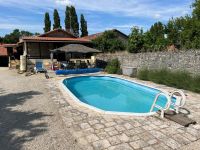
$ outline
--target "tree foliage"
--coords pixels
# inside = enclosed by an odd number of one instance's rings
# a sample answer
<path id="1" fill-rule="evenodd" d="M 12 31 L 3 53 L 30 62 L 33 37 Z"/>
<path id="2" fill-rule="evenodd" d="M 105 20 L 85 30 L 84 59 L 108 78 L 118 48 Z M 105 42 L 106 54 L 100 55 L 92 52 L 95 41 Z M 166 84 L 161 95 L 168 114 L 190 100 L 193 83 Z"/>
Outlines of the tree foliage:
<path id="1" fill-rule="evenodd" d="M 151 27 L 149 31 L 152 37 L 151 36 L 152 40 L 152 42 L 155 44 L 151 47 L 154 48 L 151 50 L 155 51 L 159 51 L 165 48 L 166 46 L 165 31 L 165 26 L 160 22 L 158 22 L 153 25 Z"/>
<path id="2" fill-rule="evenodd" d="M 181 43 L 180 39 L 181 41 L 180 36 L 180 30 L 181 26 L 179 25 L 179 21 L 181 20 L 175 19 L 172 18 L 171 21 L 170 19 L 166 26 L 166 33 L 168 37 L 167 38 L 167 43 L 170 45 L 175 45 L 176 47 L 180 47 L 181 44 L 180 41 Z"/>
<path id="3" fill-rule="evenodd" d="M 70 10 L 71 20 L 71 26 L 75 36 L 79 37 L 79 24 L 77 15 L 76 10 L 74 6 L 71 6 Z"/>
<path id="4" fill-rule="evenodd" d="M 128 51 L 132 53 L 136 53 L 141 52 L 142 49 L 144 44 L 143 34 L 143 30 L 136 27 L 133 27 L 132 30 L 131 34 L 129 36 L 128 47 Z"/>
<path id="5" fill-rule="evenodd" d="M 193 4 L 192 3 L 193 10 L 192 14 L 194 18 L 199 20 L 200 18 L 200 0 L 195 0 Z"/>
<path id="6" fill-rule="evenodd" d="M 151 26 L 150 29 L 145 32 L 144 33 L 139 30 L 135 29 L 132 29 L 132 31 L 129 37 L 129 43 L 128 48 L 129 52 L 153 51 L 157 51 L 166 50 L 168 46 L 173 45 L 177 48 L 180 49 L 200 49 L 200 0 L 195 0 L 193 4 L 192 3 L 193 10 L 192 15 L 187 15 L 182 17 L 174 18 L 171 19 L 165 24 L 158 22 Z"/>
<path id="7" fill-rule="evenodd" d="M 81 37 L 88 36 L 87 23 L 87 21 L 85 19 L 83 14 L 81 14 L 81 20 L 80 18 L 81 27 L 80 31 L 81 29 Z"/>
<path id="8" fill-rule="evenodd" d="M 44 26 L 44 31 L 45 33 L 51 30 L 51 22 L 50 17 L 48 12 L 45 13 L 44 23 L 45 27 Z"/>
<path id="9" fill-rule="evenodd" d="M 67 6 L 66 8 L 65 15 L 65 29 L 71 32 L 73 32 L 74 35 L 78 37 L 79 37 L 79 25 L 78 18 L 75 7 L 73 6 L 69 7 L 71 6 Z M 82 13 L 81 15 L 80 21 L 81 27 L 81 37 L 86 36 L 88 35 L 87 26 L 87 22 L 84 17 Z"/>
<path id="10" fill-rule="evenodd" d="M 55 29 L 62 28 L 60 24 L 60 17 L 58 12 L 57 9 L 54 9 L 54 12 L 53 16 L 54 20 L 53 29 Z"/>
<path id="11" fill-rule="evenodd" d="M 105 31 L 102 35 L 98 37 L 94 40 L 93 41 L 95 47 L 103 52 L 112 52 L 124 50 L 126 49 L 125 44 L 117 37 L 116 33 L 111 30 L 109 31 Z"/>
<path id="12" fill-rule="evenodd" d="M 71 18 L 70 20 L 71 15 L 70 14 L 70 9 L 72 9 L 68 6 L 66 6 L 65 17 L 65 29 L 68 31 L 70 31 L 70 22 Z"/>
<path id="13" fill-rule="evenodd" d="M 9 34 L 7 34 L 4 36 L 2 41 L 4 42 L 2 43 L 17 43 L 18 42 L 20 37 L 27 36 L 32 36 L 38 34 L 36 33 L 34 34 L 30 32 L 26 31 L 20 31 L 19 29 L 15 29 L 14 31 L 13 29 L 13 32 Z"/>
<path id="14" fill-rule="evenodd" d="M 3 43 L 3 37 L 0 37 L 0 43 Z"/>

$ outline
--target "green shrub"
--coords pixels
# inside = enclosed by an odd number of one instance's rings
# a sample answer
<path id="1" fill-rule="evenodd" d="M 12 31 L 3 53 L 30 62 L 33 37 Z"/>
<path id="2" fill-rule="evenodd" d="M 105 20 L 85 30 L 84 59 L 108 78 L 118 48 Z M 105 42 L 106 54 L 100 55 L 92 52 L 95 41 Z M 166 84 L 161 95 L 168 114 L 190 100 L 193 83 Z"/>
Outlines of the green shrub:
<path id="1" fill-rule="evenodd" d="M 191 85 L 192 91 L 199 93 L 200 93 L 200 76 L 198 76 L 193 79 L 193 84 Z"/>
<path id="2" fill-rule="evenodd" d="M 108 63 L 108 64 L 105 69 L 105 71 L 109 73 L 110 74 L 120 74 L 121 72 L 120 65 L 120 61 L 119 63 L 118 59 L 114 59 L 109 62 Z"/>
<path id="3" fill-rule="evenodd" d="M 148 77 L 149 70 L 147 68 L 143 68 L 145 69 L 140 70 L 137 75 L 137 76 L 139 79 L 148 81 L 149 80 Z"/>
<path id="4" fill-rule="evenodd" d="M 145 80 L 154 82 L 159 84 L 163 84 L 169 86 L 182 89 L 188 90 L 200 93 L 200 76 L 195 77 L 191 76 L 189 72 L 183 71 L 177 71 L 173 72 L 167 69 L 155 70 L 154 70 L 143 69 L 138 72 L 137 77 L 138 78 L 142 80 Z"/>
<path id="5" fill-rule="evenodd" d="M 124 74 L 122 73 L 122 69 L 119 67 L 117 71 L 118 76 L 119 75 L 120 75 Z"/>

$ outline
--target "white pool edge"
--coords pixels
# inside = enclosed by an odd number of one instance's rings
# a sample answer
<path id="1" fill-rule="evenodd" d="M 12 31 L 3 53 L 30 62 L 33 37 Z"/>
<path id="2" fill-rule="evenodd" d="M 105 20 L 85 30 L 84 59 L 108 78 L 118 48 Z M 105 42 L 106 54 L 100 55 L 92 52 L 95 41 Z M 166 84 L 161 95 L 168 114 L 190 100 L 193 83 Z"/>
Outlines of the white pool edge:
<path id="1" fill-rule="evenodd" d="M 138 117 L 143 116 L 151 116 L 156 114 L 157 112 L 141 113 L 122 112 L 110 111 L 106 111 L 95 107 L 87 104 L 81 101 L 66 87 L 63 82 L 65 79 L 69 79 L 74 77 L 91 76 L 105 76 L 117 78 L 124 80 L 126 80 L 133 83 L 148 87 L 148 88 L 152 88 L 158 90 L 162 92 L 167 93 L 166 91 L 153 87 L 150 86 L 142 83 L 140 83 L 136 81 L 132 81 L 132 80 L 117 76 L 115 76 L 108 74 L 97 74 L 91 75 L 93 74 L 88 74 L 86 75 L 73 76 L 67 77 L 66 78 L 59 81 L 59 83 L 61 86 L 70 96 L 76 103 L 86 108 L 90 109 L 99 113 L 106 114 L 114 115 L 129 116 L 134 116 Z"/>

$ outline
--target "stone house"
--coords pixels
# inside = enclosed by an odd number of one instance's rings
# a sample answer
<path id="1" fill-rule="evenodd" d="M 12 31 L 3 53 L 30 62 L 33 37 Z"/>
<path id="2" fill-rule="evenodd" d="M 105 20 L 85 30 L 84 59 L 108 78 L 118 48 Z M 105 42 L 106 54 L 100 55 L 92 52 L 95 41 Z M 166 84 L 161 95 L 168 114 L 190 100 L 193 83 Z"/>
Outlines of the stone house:
<path id="1" fill-rule="evenodd" d="M 54 30 L 38 36 L 35 36 L 23 37 L 19 40 L 18 47 L 19 52 L 25 56 L 28 55 L 26 56 L 30 59 L 50 59 L 50 50 L 61 47 L 68 44 L 81 44 L 89 46 L 91 44 L 90 40 L 75 37 L 72 33 L 66 31 L 61 29 L 56 29 Z"/>
<path id="2" fill-rule="evenodd" d="M 18 61 L 12 61 L 15 62 L 19 62 L 20 58 L 20 56 L 23 56 L 27 58 L 30 63 L 34 64 L 36 60 L 41 59 L 47 64 L 51 62 L 50 57 L 51 50 L 62 47 L 69 44 L 80 44 L 85 46 L 92 47 L 92 39 L 94 39 L 102 34 L 103 34 L 103 32 L 92 35 L 86 36 L 88 37 L 83 37 L 81 38 L 77 37 L 70 32 L 62 29 L 56 29 L 37 36 L 25 36 L 20 38 L 18 43 L 15 46 L 17 57 L 13 57 Z M 119 38 L 126 42 L 128 41 L 128 36 L 121 32 L 115 29 L 113 31 L 117 34 Z M 54 60 L 57 61 L 64 61 L 66 56 L 62 54 L 57 54 L 59 55 L 54 55 Z M 8 50 L 12 48 L 13 47 L 7 47 Z M 11 56 L 12 58 L 13 54 L 11 52 Z M 8 64 L 9 67 L 12 64 Z"/>

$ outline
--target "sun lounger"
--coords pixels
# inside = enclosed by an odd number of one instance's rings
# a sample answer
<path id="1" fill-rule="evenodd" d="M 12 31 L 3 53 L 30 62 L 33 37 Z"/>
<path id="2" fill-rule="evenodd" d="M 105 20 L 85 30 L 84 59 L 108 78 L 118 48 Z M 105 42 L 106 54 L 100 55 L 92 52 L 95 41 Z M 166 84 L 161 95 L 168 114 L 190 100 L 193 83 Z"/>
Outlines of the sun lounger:
<path id="1" fill-rule="evenodd" d="M 43 63 L 42 61 L 36 61 L 35 66 L 35 71 L 36 73 L 41 72 L 46 72 L 46 69 L 44 68 Z"/>

